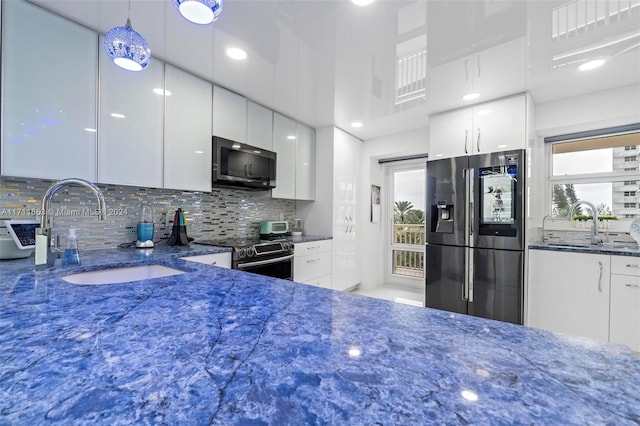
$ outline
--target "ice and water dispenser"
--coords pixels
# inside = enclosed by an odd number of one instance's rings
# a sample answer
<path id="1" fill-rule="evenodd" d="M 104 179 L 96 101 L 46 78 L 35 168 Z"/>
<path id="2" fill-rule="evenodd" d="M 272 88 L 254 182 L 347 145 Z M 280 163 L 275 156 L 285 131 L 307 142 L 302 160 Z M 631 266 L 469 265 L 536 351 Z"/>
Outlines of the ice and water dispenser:
<path id="1" fill-rule="evenodd" d="M 436 202 L 436 205 L 432 205 L 432 215 L 431 232 L 442 233 L 454 233 L 454 205 L 442 200 Z"/>

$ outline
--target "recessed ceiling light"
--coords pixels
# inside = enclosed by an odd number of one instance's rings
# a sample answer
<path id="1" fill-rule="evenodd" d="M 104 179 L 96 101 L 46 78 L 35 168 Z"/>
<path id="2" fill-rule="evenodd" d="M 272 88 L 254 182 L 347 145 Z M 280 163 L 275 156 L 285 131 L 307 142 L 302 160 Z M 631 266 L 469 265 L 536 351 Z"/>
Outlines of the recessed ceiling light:
<path id="1" fill-rule="evenodd" d="M 286 138 L 289 140 L 295 140 L 296 138 L 296 136 L 294 135 L 288 135 Z"/>
<path id="2" fill-rule="evenodd" d="M 363 126 L 363 123 L 359 121 L 355 121 L 351 123 L 351 126 L 355 128 L 359 128 Z"/>
<path id="3" fill-rule="evenodd" d="M 362 6 L 366 6 L 372 3 L 375 0 L 351 0 L 355 5 Z"/>
<path id="4" fill-rule="evenodd" d="M 234 47 L 230 48 L 229 47 L 226 51 L 227 56 L 228 56 L 233 59 L 238 60 L 243 60 L 247 58 L 247 52 L 242 49 Z"/>
<path id="5" fill-rule="evenodd" d="M 125 118 L 125 115 L 117 113 L 111 113 L 110 115 L 115 118 Z"/>
<path id="6" fill-rule="evenodd" d="M 159 95 L 170 96 L 171 94 L 171 92 L 167 90 L 165 91 L 164 89 L 160 88 L 154 88 L 153 91 L 154 93 Z"/>
<path id="7" fill-rule="evenodd" d="M 97 132 L 97 129 L 93 128 L 84 128 L 85 131 L 89 132 L 93 132 L 93 133 Z"/>
<path id="8" fill-rule="evenodd" d="M 463 100 L 468 101 L 477 99 L 480 95 L 480 93 L 476 92 L 472 92 L 464 95 L 462 97 Z"/>
<path id="9" fill-rule="evenodd" d="M 204 152 L 205 151 L 197 150 L 193 152 L 197 153 L 195 154 L 203 154 Z"/>
<path id="10" fill-rule="evenodd" d="M 505 148 L 509 145 L 503 144 L 496 146 L 499 148 Z"/>
<path id="11" fill-rule="evenodd" d="M 586 62 L 581 64 L 578 68 L 581 71 L 586 71 L 594 69 L 600 67 L 605 64 L 606 60 L 607 59 L 599 58 L 601 59 L 597 59 Z"/>

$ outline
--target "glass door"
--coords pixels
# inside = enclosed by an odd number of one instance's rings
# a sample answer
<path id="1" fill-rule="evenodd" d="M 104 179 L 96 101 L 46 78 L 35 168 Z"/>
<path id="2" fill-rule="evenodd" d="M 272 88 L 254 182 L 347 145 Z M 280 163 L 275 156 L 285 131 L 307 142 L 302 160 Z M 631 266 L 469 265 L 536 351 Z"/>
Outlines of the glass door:
<path id="1" fill-rule="evenodd" d="M 387 231 L 387 265 L 385 277 L 385 283 L 420 288 L 424 287 L 425 229 L 425 186 L 426 162 L 422 160 L 390 165 L 386 166 L 387 186 L 388 190 L 385 205 L 388 226 Z"/>

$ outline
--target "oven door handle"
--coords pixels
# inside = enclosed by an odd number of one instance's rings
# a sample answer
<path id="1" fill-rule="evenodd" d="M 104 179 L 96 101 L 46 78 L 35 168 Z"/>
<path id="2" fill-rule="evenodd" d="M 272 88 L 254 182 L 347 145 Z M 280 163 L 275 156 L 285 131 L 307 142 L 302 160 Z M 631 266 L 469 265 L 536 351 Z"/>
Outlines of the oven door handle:
<path id="1" fill-rule="evenodd" d="M 247 263 L 238 264 L 237 267 L 238 270 L 258 266 L 266 265 L 276 263 L 280 263 L 289 260 L 293 259 L 294 255 L 287 255 L 289 256 L 280 257 L 272 259 L 266 260 Z"/>

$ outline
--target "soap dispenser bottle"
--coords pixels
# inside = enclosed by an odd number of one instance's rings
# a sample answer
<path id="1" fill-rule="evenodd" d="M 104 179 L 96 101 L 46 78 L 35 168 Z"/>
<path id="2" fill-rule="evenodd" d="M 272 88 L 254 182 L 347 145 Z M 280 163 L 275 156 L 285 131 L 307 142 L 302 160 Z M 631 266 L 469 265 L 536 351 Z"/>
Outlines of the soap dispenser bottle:
<path id="1" fill-rule="evenodd" d="M 71 228 L 67 237 L 67 246 L 64 252 L 62 260 L 62 266 L 80 265 L 80 262 L 77 241 L 76 229 Z"/>

